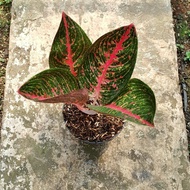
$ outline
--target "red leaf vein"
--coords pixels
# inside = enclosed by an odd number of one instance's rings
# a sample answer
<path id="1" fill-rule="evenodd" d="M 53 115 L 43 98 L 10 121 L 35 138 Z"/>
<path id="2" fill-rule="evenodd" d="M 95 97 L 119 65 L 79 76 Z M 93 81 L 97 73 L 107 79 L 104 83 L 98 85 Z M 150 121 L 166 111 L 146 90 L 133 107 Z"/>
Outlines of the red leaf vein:
<path id="1" fill-rule="evenodd" d="M 125 32 L 120 39 L 121 40 L 117 43 L 116 44 L 115 48 L 110 56 L 108 54 L 110 53 L 105 52 L 105 54 L 104 54 L 106 58 L 110 57 L 109 58 L 105 63 L 103 66 L 103 70 L 101 75 L 98 77 L 97 82 L 97 86 L 95 88 L 95 98 L 98 99 L 100 95 L 101 87 L 101 85 L 105 83 L 107 70 L 108 70 L 111 64 L 115 62 L 116 59 L 117 61 L 117 55 L 119 51 L 123 50 L 123 44 L 129 37 L 129 33 L 130 35 L 131 28 L 135 27 L 134 26 L 132 23 L 128 29 L 126 28 L 128 27 L 123 28 L 125 29 Z"/>
<path id="2" fill-rule="evenodd" d="M 66 34 L 66 48 L 67 46 L 68 59 L 65 60 L 66 64 L 69 65 L 71 73 L 75 76 L 77 75 L 75 71 L 74 70 L 74 63 L 72 57 L 72 52 L 70 40 L 68 27 L 68 23 L 67 22 L 65 13 L 62 14 L 64 15 L 62 15 L 65 28 Z"/>
<path id="3" fill-rule="evenodd" d="M 139 121 L 143 124 L 147 125 L 151 127 L 154 127 L 154 125 L 147 121 L 143 119 L 138 115 L 134 114 L 130 111 L 126 109 L 116 105 L 116 104 L 113 103 L 106 106 L 108 108 L 114 109 L 112 110 L 120 111 L 120 112 L 125 114 L 133 118 L 138 120 Z"/>

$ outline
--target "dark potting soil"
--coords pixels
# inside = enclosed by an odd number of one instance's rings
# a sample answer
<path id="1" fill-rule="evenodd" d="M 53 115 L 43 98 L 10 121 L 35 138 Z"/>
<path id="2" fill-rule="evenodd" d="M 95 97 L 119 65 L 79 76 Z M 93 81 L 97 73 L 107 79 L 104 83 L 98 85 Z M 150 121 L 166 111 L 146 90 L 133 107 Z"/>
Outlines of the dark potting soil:
<path id="1" fill-rule="evenodd" d="M 63 108 L 63 114 L 65 123 L 66 121 L 66 126 L 73 135 L 78 139 L 90 142 L 98 143 L 99 142 L 108 141 L 110 140 L 122 130 L 124 122 L 124 120 L 122 119 L 102 114 L 89 115 L 84 113 L 78 109 L 75 105 L 69 104 L 65 104 Z"/>

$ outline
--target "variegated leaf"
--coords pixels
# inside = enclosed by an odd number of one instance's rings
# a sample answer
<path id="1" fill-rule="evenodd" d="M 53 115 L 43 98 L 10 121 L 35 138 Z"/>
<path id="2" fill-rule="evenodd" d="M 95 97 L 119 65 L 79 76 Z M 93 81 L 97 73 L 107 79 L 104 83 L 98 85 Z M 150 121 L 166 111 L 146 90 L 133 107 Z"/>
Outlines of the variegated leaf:
<path id="1" fill-rule="evenodd" d="M 130 24 L 129 26 L 124 26 L 106 34 L 101 37 L 88 49 L 83 58 L 83 60 L 78 72 L 80 84 L 84 86 L 92 91 L 92 95 L 95 99 L 100 100 L 102 104 L 108 104 L 119 96 L 123 91 L 126 87 L 127 83 L 131 76 L 135 65 L 137 53 L 137 45 L 138 47 L 137 40 L 136 31 L 134 25 Z"/>
<path id="2" fill-rule="evenodd" d="M 126 88 L 125 89 L 125 93 L 119 97 L 116 101 L 111 103 L 111 104 L 103 106 L 100 106 L 88 105 L 89 108 L 95 111 L 102 113 L 119 117 L 130 120 L 132 121 L 150 126 L 154 126 L 153 121 L 155 113 L 156 107 L 156 103 L 154 94 L 150 87 L 140 80 L 138 79 L 131 79 L 128 83 Z"/>
<path id="3" fill-rule="evenodd" d="M 79 60 L 86 50 L 91 44 L 91 42 L 81 27 L 67 15 L 63 12 L 62 15 L 62 19 L 58 30 L 53 42 L 49 58 L 49 62 L 50 68 L 59 67 L 64 67 L 68 68 L 73 75 L 76 76 L 76 73 L 74 68 L 76 63 L 78 65 L 77 61 Z"/>
<path id="4" fill-rule="evenodd" d="M 79 86 L 77 81 L 75 77 L 70 73 L 69 73 L 67 69 L 61 68 L 53 68 L 41 72 L 30 79 L 24 84 L 21 86 L 18 92 L 20 94 L 26 98 L 30 99 L 37 102 L 54 103 L 62 102 L 67 103 L 71 103 L 83 105 L 88 99 L 88 91 L 84 89 L 79 89 Z"/>

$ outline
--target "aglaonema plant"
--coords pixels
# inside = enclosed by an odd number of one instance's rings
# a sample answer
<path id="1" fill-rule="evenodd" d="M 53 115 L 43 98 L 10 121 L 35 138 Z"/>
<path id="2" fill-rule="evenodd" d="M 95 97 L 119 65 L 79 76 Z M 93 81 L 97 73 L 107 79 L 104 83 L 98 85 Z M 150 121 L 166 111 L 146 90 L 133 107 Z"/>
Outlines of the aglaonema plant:
<path id="1" fill-rule="evenodd" d="M 132 24 L 118 28 L 103 35 L 92 44 L 87 36 L 80 26 L 67 15 L 63 12 L 60 25 L 53 42 L 49 57 L 49 64 L 50 68 L 37 74 L 22 85 L 18 91 L 24 97 L 37 102 L 52 103 L 60 103 L 71 104 L 75 106 L 81 111 L 88 115 L 93 115 L 99 113 L 112 116 L 116 118 L 126 119 L 135 122 L 153 127 L 155 123 L 153 123 L 156 107 L 155 97 L 153 92 L 149 86 L 140 80 L 135 78 L 131 79 L 132 74 L 135 66 L 138 47 L 138 43 L 135 26 Z"/>

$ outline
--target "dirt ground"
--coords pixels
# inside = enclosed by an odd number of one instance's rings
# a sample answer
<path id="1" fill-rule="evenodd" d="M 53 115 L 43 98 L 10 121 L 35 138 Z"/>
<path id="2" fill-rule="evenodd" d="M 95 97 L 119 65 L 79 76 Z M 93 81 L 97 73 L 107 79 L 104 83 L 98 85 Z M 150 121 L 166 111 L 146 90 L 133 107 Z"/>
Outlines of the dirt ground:
<path id="1" fill-rule="evenodd" d="M 181 88 L 181 92 L 186 123 L 187 132 L 189 144 L 188 146 L 189 150 L 189 159 L 190 157 L 190 1 L 188 0 L 171 0 L 173 12 L 174 24 L 175 35 L 176 39 L 177 53 L 178 58 L 179 74 L 179 79 Z"/>
<path id="2" fill-rule="evenodd" d="M 190 0 L 171 0 L 172 8 L 173 9 L 174 27 L 176 39 L 177 53 L 178 57 L 179 73 L 179 77 L 181 89 L 182 99 L 184 107 L 184 112 L 186 120 L 187 131 L 189 143 L 189 151 L 190 149 Z M 0 128 L 2 124 L 2 117 L 3 101 L 4 91 L 5 79 L 6 65 L 8 60 L 8 56 L 9 50 L 8 52 L 9 38 L 9 32 L 11 16 L 11 0 L 0 0 Z"/>
<path id="3" fill-rule="evenodd" d="M 8 56 L 9 50 L 8 52 L 9 38 L 9 32 L 11 16 L 10 10 L 11 6 L 11 3 L 7 1 L 0 0 L 0 128 L 2 124 L 2 118 L 3 100 L 4 91 L 5 79 L 6 65 L 8 60 Z"/>

